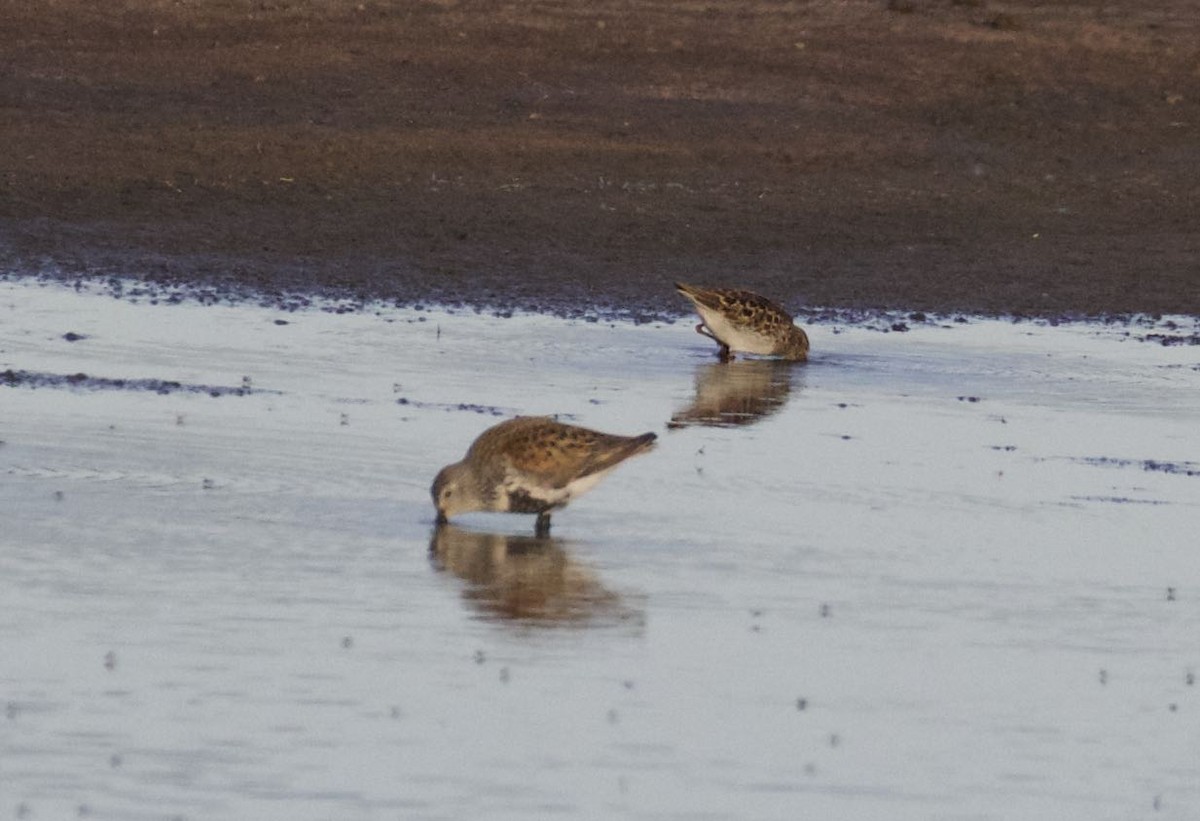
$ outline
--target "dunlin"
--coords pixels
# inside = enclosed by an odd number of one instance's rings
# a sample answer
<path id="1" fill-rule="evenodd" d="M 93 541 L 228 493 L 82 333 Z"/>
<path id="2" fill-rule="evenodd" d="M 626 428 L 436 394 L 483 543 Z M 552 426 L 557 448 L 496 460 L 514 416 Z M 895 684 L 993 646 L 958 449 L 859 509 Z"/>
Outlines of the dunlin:
<path id="1" fill-rule="evenodd" d="M 472 444 L 463 460 L 443 468 L 434 480 L 432 494 L 439 524 L 457 514 L 474 511 L 537 513 L 536 532 L 541 536 L 549 533 L 551 514 L 594 486 L 601 478 L 626 459 L 651 449 L 656 436 L 653 432 L 631 437 L 607 434 L 559 422 L 549 417 L 516 417 L 484 431 Z"/>
<path id="2" fill-rule="evenodd" d="M 718 288 L 707 288 L 675 282 L 676 289 L 693 302 L 703 321 L 695 327 L 697 332 L 714 339 L 720 346 L 719 357 L 726 362 L 734 351 L 773 356 L 794 361 L 804 361 L 807 357 L 809 343 L 806 333 L 794 324 L 793 317 L 779 305 L 768 299 L 750 291 Z"/>

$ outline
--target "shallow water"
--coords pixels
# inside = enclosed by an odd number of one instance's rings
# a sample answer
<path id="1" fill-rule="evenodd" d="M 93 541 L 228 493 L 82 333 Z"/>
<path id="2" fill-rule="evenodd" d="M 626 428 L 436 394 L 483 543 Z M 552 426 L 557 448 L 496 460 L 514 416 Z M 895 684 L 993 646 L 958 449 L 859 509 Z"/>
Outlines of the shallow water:
<path id="1" fill-rule="evenodd" d="M 1139 342 L 1139 326 L 924 323 L 901 335 L 861 326 L 811 326 L 814 360 L 803 366 L 741 361 L 723 369 L 689 323 L 643 326 L 395 309 L 356 313 L 141 304 L 26 282 L 0 282 L 0 704 L 0 815 L 33 818 L 650 818 L 1060 819 L 1193 818 L 1199 813 L 1200 566 L 1194 550 L 1200 507 L 1200 347 Z M 547 413 L 617 433 L 659 432 L 661 442 L 555 517 L 552 539 L 533 538 L 531 517 L 478 514 L 436 531 L 427 485 L 481 430 L 513 413 Z"/>

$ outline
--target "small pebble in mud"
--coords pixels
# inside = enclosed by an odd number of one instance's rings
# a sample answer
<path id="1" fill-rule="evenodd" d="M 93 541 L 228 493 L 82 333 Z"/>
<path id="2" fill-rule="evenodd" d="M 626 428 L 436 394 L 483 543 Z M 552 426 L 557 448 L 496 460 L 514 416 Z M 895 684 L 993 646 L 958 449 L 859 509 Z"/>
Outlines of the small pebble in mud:
<path id="1" fill-rule="evenodd" d="M 62 338 L 66 341 L 70 342 L 74 342 L 88 338 L 87 336 L 72 331 L 64 334 Z"/>
<path id="2" fill-rule="evenodd" d="M 822 603 L 819 610 L 821 618 L 829 618 L 831 615 L 831 606 L 827 603 Z"/>
<path id="3" fill-rule="evenodd" d="M 117 665 L 117 661 L 115 652 L 110 650 L 106 654 L 104 658 L 104 668 L 110 671 L 114 671 Z"/>
<path id="4" fill-rule="evenodd" d="M 1178 705 L 1175 703 L 1170 703 L 1168 706 L 1169 711 L 1175 713 L 1178 709 Z"/>
<path id="5" fill-rule="evenodd" d="M 834 733 L 829 736 L 829 747 L 838 747 L 841 742 L 840 735 Z"/>
<path id="6" fill-rule="evenodd" d="M 402 718 L 403 714 L 401 708 L 397 706 L 392 706 L 390 710 L 390 716 L 393 720 L 397 720 Z"/>
<path id="7" fill-rule="evenodd" d="M 1167 590 L 1166 601 L 1176 601 L 1176 589 L 1173 587 L 1168 587 Z"/>
<path id="8" fill-rule="evenodd" d="M 895 332 L 906 332 L 910 330 L 907 324 L 902 322 L 898 322 L 891 325 L 891 330 Z"/>
<path id="9" fill-rule="evenodd" d="M 1190 686 L 1194 686 L 1195 682 L 1195 675 L 1193 671 L 1188 671 L 1185 676 L 1185 681 L 1186 685 Z"/>
<path id="10" fill-rule="evenodd" d="M 278 326 L 284 326 L 290 324 L 289 321 L 281 319 L 274 320 L 274 324 Z"/>
<path id="11" fill-rule="evenodd" d="M 481 649 L 475 651 L 474 657 L 475 664 L 482 664 L 486 661 L 486 656 L 483 650 Z"/>
<path id="12" fill-rule="evenodd" d="M 976 403 L 980 401 L 980 397 L 976 396 L 961 396 L 961 395 L 957 397 L 958 401 L 963 402 Z"/>
<path id="13" fill-rule="evenodd" d="M 806 698 L 798 698 L 795 703 L 797 711 L 803 711 L 807 709 L 808 703 Z"/>
<path id="14" fill-rule="evenodd" d="M 850 441 L 852 438 L 852 436 L 843 434 L 839 437 L 844 441 Z"/>
<path id="15" fill-rule="evenodd" d="M 345 649 L 349 649 L 353 647 L 354 642 L 352 636 L 344 636 L 341 641 L 341 646 Z"/>
<path id="16" fill-rule="evenodd" d="M 185 414 L 177 414 L 175 422 L 176 426 L 183 426 L 185 422 Z"/>
<path id="17" fill-rule="evenodd" d="M 1100 669 L 1098 677 L 1099 682 L 1102 686 L 1106 684 L 1108 679 L 1108 672 L 1104 669 Z"/>
<path id="18" fill-rule="evenodd" d="M 215 481 L 209 478 L 202 479 L 202 488 L 206 490 L 210 490 L 215 488 Z"/>
<path id="19" fill-rule="evenodd" d="M 349 416 L 345 413 L 340 413 L 340 426 L 349 426 Z"/>
<path id="20" fill-rule="evenodd" d="M 627 690 L 631 690 L 635 688 L 635 683 L 631 680 L 625 680 L 623 683 L 624 688 Z"/>

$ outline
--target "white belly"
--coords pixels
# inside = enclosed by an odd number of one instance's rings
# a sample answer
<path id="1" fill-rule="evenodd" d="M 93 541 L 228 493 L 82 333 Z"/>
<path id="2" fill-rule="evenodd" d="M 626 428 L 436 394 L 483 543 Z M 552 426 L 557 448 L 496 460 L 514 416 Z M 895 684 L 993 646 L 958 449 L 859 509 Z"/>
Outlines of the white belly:
<path id="1" fill-rule="evenodd" d="M 702 306 L 697 306 L 705 325 L 723 344 L 728 345 L 731 350 L 763 355 L 769 355 L 774 352 L 776 343 L 774 339 L 741 326 L 734 325 L 721 313 Z"/>
<path id="2" fill-rule="evenodd" d="M 565 486 L 561 488 L 548 487 L 527 481 L 524 477 L 510 473 L 503 485 L 506 496 L 521 494 L 540 501 L 553 508 L 563 507 L 572 500 L 590 490 L 605 476 L 618 465 L 608 468 L 571 481 Z M 506 498 L 502 503 L 504 510 L 509 506 Z"/>

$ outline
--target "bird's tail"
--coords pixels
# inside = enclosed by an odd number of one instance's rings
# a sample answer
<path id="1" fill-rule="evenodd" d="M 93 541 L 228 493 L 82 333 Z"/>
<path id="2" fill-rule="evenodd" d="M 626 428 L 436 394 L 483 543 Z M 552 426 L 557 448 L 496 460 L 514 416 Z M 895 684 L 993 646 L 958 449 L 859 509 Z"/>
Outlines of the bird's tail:
<path id="1" fill-rule="evenodd" d="M 632 438 L 635 445 L 631 450 L 631 455 L 648 451 L 654 447 L 657 436 L 654 432 L 648 432 Z"/>
<path id="2" fill-rule="evenodd" d="M 694 305 L 719 310 L 721 303 L 720 293 L 716 290 L 709 288 L 680 282 L 676 282 L 675 287 L 679 293 L 688 298 Z"/>

